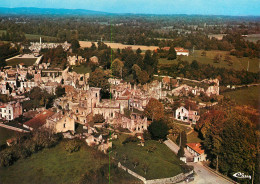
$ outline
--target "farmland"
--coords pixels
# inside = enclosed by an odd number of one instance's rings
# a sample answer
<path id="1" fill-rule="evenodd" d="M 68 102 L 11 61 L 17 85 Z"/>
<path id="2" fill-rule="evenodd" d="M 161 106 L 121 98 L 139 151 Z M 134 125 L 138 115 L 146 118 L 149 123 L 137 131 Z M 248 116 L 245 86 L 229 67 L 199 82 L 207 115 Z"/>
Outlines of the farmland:
<path id="1" fill-rule="evenodd" d="M 228 69 L 232 69 L 240 71 L 243 70 L 247 70 L 248 64 L 248 60 L 249 62 L 249 71 L 252 72 L 258 72 L 259 70 L 259 59 L 255 58 L 251 58 L 253 59 L 242 57 L 243 58 L 238 58 L 234 56 L 229 55 L 229 52 L 227 51 L 221 51 L 217 50 L 213 51 L 204 51 L 206 52 L 206 56 L 201 56 L 202 50 L 195 50 L 194 53 L 191 53 L 190 56 L 181 56 L 183 61 L 188 61 L 190 64 L 193 60 L 197 60 L 199 63 L 204 64 L 209 64 L 214 66 L 215 67 L 223 67 Z M 177 59 L 173 60 L 167 60 L 166 58 L 162 58 L 160 59 L 159 60 L 159 65 L 175 64 L 178 62 Z M 222 56 L 222 60 L 219 62 L 221 63 L 214 63 L 214 61 L 213 60 L 216 54 L 221 54 Z M 228 62 L 224 61 L 225 54 L 230 56 L 232 61 L 233 61 L 233 65 L 231 66 L 228 65 Z"/>
<path id="2" fill-rule="evenodd" d="M 119 43 L 113 43 L 105 42 L 105 44 L 109 46 L 113 49 L 118 49 L 116 48 L 123 49 L 129 47 L 130 47 L 134 50 L 137 50 L 139 48 L 142 50 L 152 50 L 152 51 L 158 48 L 157 46 L 152 46 L 136 45 L 126 45 Z M 79 41 L 81 47 L 83 48 L 87 47 L 91 47 L 92 43 L 92 42 L 88 41 Z M 97 42 L 93 42 L 94 43 L 97 45 Z"/>

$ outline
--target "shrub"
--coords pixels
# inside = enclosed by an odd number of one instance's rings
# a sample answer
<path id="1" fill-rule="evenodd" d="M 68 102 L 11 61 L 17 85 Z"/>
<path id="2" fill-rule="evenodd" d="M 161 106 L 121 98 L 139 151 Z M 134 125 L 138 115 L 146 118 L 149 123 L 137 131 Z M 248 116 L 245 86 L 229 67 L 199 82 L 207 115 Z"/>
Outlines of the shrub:
<path id="1" fill-rule="evenodd" d="M 130 136 L 126 138 L 122 143 L 123 144 L 125 144 L 131 142 L 137 142 L 138 140 L 138 138 L 134 136 Z"/>
<path id="2" fill-rule="evenodd" d="M 3 150 L 0 154 L 0 164 L 2 167 L 6 167 L 12 165 L 15 161 L 17 159 L 15 159 L 13 150 L 9 149 L 5 149 L 7 150 Z"/>
<path id="3" fill-rule="evenodd" d="M 68 141 L 65 145 L 65 150 L 69 152 L 70 153 L 71 153 L 79 151 L 80 147 L 80 142 L 79 141 L 74 139 L 75 140 Z"/>

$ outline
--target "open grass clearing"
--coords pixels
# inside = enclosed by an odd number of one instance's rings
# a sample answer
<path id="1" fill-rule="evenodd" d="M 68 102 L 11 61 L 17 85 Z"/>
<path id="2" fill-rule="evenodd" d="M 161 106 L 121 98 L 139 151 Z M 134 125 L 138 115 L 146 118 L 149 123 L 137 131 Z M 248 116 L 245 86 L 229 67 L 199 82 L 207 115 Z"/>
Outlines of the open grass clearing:
<path id="1" fill-rule="evenodd" d="M 78 65 L 80 66 L 73 66 L 72 70 L 77 73 L 80 74 L 90 73 L 91 72 L 91 68 L 87 67 L 83 65 Z"/>
<path id="2" fill-rule="evenodd" d="M 259 70 L 259 59 L 255 58 L 249 59 L 251 58 L 246 57 L 238 58 L 234 56 L 231 56 L 228 51 L 221 51 L 217 50 L 211 51 L 205 51 L 206 52 L 206 56 L 201 56 L 201 54 L 203 51 L 204 50 L 195 50 L 193 54 L 192 52 L 189 56 L 181 56 L 183 61 L 188 61 L 190 64 L 193 60 L 197 60 L 199 63 L 204 64 L 209 64 L 214 66 L 215 67 L 223 67 L 227 69 L 232 69 L 240 71 L 243 70 L 247 70 L 248 64 L 248 60 L 249 62 L 249 71 L 252 72 L 258 72 Z M 176 64 L 178 63 L 177 59 L 173 60 L 167 60 L 167 58 L 163 58 L 159 59 L 159 65 L 165 65 Z M 221 54 L 222 56 L 222 61 L 219 63 L 214 63 L 214 61 L 213 60 L 216 54 Z M 231 66 L 228 65 L 228 62 L 224 61 L 225 55 L 229 55 L 230 56 L 232 61 L 233 61 L 233 65 Z"/>
<path id="3" fill-rule="evenodd" d="M 26 67 L 27 66 L 31 66 L 36 62 L 37 58 L 21 58 L 17 57 L 12 59 L 11 59 L 6 62 L 8 66 L 13 66 L 13 67 L 17 65 L 17 64 L 24 63 Z"/>
<path id="4" fill-rule="evenodd" d="M 259 108 L 259 102 L 260 104 L 259 98 L 260 90 L 260 86 L 252 86 L 247 88 L 237 89 L 233 91 L 225 92 L 222 94 L 226 97 L 229 97 L 235 101 L 238 105 L 248 105 L 253 107 L 257 109 Z"/>
<path id="5" fill-rule="evenodd" d="M 138 142 L 131 142 L 124 145 L 122 144 L 123 140 L 128 136 L 126 135 L 120 135 L 118 140 L 113 141 L 115 148 L 112 152 L 113 157 L 120 162 L 125 166 L 144 177 L 147 179 L 152 179 L 161 178 L 172 177 L 181 173 L 182 169 L 180 165 L 183 164 L 175 154 L 165 145 L 153 140 L 149 140 L 145 142 L 145 146 L 143 147 L 138 145 Z M 147 148 L 151 147 L 153 145 L 156 149 L 152 152 L 147 153 Z M 146 174 L 143 170 L 143 164 L 147 164 L 149 168 Z M 132 163 L 135 159 L 139 160 L 139 164 L 135 169 L 133 163 Z M 126 154 L 128 158 L 125 162 L 124 158 L 124 154 Z"/>

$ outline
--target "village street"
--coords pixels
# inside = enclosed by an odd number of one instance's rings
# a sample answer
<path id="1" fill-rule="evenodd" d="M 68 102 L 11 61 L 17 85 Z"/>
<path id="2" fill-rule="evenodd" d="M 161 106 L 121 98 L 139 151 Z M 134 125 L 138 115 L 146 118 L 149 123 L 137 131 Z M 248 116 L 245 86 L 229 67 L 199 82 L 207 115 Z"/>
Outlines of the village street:
<path id="1" fill-rule="evenodd" d="M 219 176 L 205 167 L 202 163 L 198 162 L 199 163 L 189 162 L 186 164 L 194 166 L 195 176 L 195 177 L 194 181 L 189 182 L 192 184 L 228 184 L 233 183 L 229 181 L 220 176 Z M 174 142 L 170 140 L 167 140 L 163 142 L 175 153 L 177 154 L 179 148 Z M 186 148 L 185 151 L 185 155 L 186 157 L 190 157 L 191 155 L 187 150 Z M 185 181 L 183 182 L 180 183 L 182 184 L 186 183 Z"/>

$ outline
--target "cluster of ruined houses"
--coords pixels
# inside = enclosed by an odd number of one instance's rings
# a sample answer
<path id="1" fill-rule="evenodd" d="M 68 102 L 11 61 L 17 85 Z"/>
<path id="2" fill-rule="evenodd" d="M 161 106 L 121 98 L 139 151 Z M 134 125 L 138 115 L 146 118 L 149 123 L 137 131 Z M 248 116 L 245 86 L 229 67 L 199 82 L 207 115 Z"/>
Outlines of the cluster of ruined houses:
<path id="1" fill-rule="evenodd" d="M 213 80 L 206 80 L 201 82 L 211 84 L 207 89 L 185 85 L 180 85 L 179 80 L 168 77 L 164 77 L 161 82 L 156 80 L 150 83 L 143 85 L 132 85 L 120 79 L 109 78 L 110 88 L 113 98 L 106 100 L 100 98 L 100 88 L 89 87 L 87 81 L 90 74 L 78 74 L 74 72 L 69 72 L 68 68 L 64 70 L 58 69 L 50 69 L 48 64 L 44 63 L 37 66 L 31 66 L 27 68 L 23 66 L 19 66 L 14 69 L 8 69 L 0 72 L 1 78 L 0 93 L 11 95 L 15 101 L 7 103 L 1 104 L 0 118 L 6 120 L 11 121 L 23 114 L 21 102 L 29 99 L 24 97 L 23 94 L 29 91 L 34 87 L 39 87 L 45 90 L 49 93 L 54 94 L 57 86 L 61 86 L 65 88 L 66 95 L 55 100 L 54 107 L 50 110 L 43 109 L 38 115 L 22 125 L 26 128 L 32 130 L 36 128 L 44 127 L 49 129 L 56 133 L 62 132 L 68 136 L 72 135 L 65 132 L 75 132 L 75 123 L 82 124 L 88 133 L 85 134 L 86 140 L 89 145 L 99 145 L 102 149 L 109 147 L 109 143 L 101 137 L 96 137 L 92 134 L 95 133 L 95 128 L 89 125 L 95 115 L 103 115 L 105 122 L 116 128 L 121 127 L 127 129 L 133 133 L 143 133 L 144 130 L 147 130 L 148 124 L 147 118 L 133 112 L 130 117 L 124 114 L 125 109 L 143 111 L 151 98 L 160 99 L 168 99 L 168 96 L 179 96 L 188 95 L 191 91 L 194 95 L 198 95 L 202 92 L 209 96 L 219 94 L 219 83 L 217 79 Z M 198 112 L 181 106 L 176 111 L 174 117 L 178 120 L 195 123 L 199 118 Z"/>

